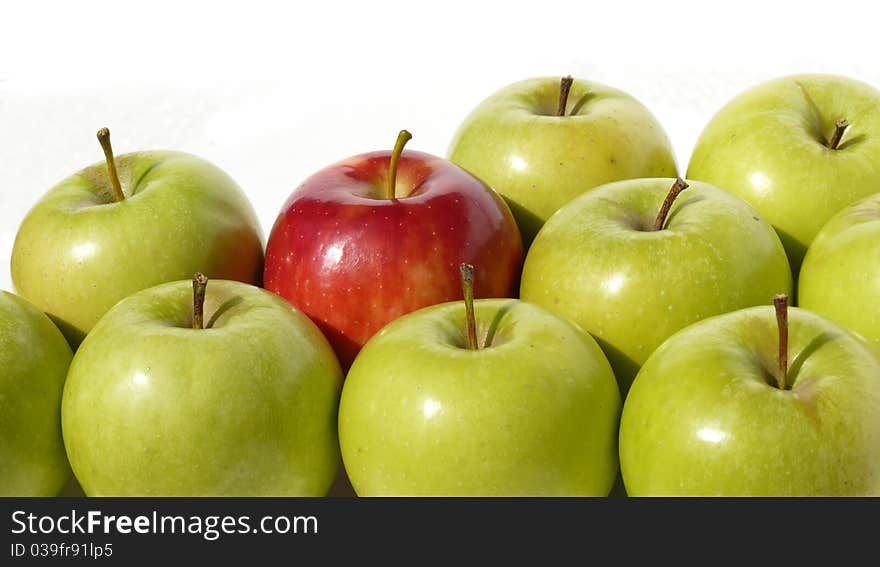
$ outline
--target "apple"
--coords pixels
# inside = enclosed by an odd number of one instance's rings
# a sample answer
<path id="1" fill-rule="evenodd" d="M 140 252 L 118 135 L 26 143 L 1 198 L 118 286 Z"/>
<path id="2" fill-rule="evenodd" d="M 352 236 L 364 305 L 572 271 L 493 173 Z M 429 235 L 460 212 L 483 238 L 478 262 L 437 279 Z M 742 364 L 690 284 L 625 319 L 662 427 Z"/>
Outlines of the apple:
<path id="1" fill-rule="evenodd" d="M 477 297 L 513 297 L 517 290 L 522 261 L 522 243 L 514 220 L 503 200 L 489 187 L 449 161 L 420 152 L 402 151 L 410 133 L 402 131 L 393 152 L 381 151 L 355 156 L 323 169 L 303 182 L 286 201 L 273 227 L 267 246 L 264 279 L 265 287 L 290 301 L 315 321 L 330 340 L 344 368 L 348 368 L 359 350 L 373 334 L 392 320 L 423 307 L 461 298 L 456 266 L 463 261 L 485 267 L 474 286 Z"/>
<path id="2" fill-rule="evenodd" d="M 0 290 L 0 397 L 0 496 L 57 496 L 71 477 L 62 437 L 60 414 L 62 393 L 72 352 L 61 333 L 46 315 L 25 300 L 7 292 Z"/>
<path id="3" fill-rule="evenodd" d="M 599 83 L 582 79 L 542 77 L 517 82 L 498 91 L 478 105 L 464 121 L 455 135 L 448 152 L 450 160 L 479 177 L 504 196 L 518 222 L 527 249 L 543 224 L 554 212 L 579 195 L 599 185 L 623 179 L 646 177 L 674 177 L 677 171 L 672 147 L 662 127 L 648 109 L 627 93 Z"/>
<path id="4" fill-rule="evenodd" d="M 865 83 L 844 77 L 828 75 L 795 75 L 770 81 L 749 89 L 732 100 L 713 117 L 700 136 L 690 161 L 687 174 L 689 178 L 714 184 L 739 196 L 756 208 L 776 229 L 785 247 L 794 273 L 798 273 L 806 250 L 822 226 L 839 210 L 880 189 L 880 138 L 873 133 L 880 131 L 880 92 Z"/>
<path id="5" fill-rule="evenodd" d="M 191 290 L 189 281 L 172 282 L 138 292 L 115 305 L 90 332 L 73 358 L 64 392 L 62 411 L 63 434 L 71 466 L 85 493 L 90 496 L 325 496 L 340 464 L 336 419 L 343 375 L 327 340 L 306 316 L 272 293 L 240 282 L 212 281 L 197 273 Z"/>
<path id="6" fill-rule="evenodd" d="M 810 496 L 880 496 L 880 352 L 867 342 L 825 318 L 805 310 L 787 309 L 784 295 L 776 300 L 777 313 L 769 306 L 754 307 L 702 321 L 674 335 L 653 353 L 640 371 L 625 402 L 620 426 L 620 456 L 624 481 L 629 495 Z"/>
<path id="7" fill-rule="evenodd" d="M 121 299 L 137 291 L 162 283 L 190 277 L 196 270 L 204 270 L 209 276 L 259 284 L 263 260 L 261 231 L 255 213 L 243 192 L 227 174 L 201 158 L 180 152 L 164 151 L 140 152 L 114 157 L 106 128 L 97 133 L 105 152 L 105 162 L 89 166 L 64 180 L 50 190 L 27 214 L 17 233 L 11 257 L 11 273 L 14 289 L 50 316 L 75 348 L 105 312 Z"/>
<path id="8" fill-rule="evenodd" d="M 769 302 L 777 292 L 791 293 L 792 278 L 783 247 L 774 231 L 748 204 L 711 184 L 668 179 L 641 179 L 610 183 L 576 199 L 553 216 L 540 232 L 527 255 L 522 277 L 521 298 L 571 318 L 596 338 L 610 360 L 624 396 L 638 369 L 653 351 L 673 333 L 706 317 Z"/>
<path id="9" fill-rule="evenodd" d="M 513 299 L 486 299 L 473 301 L 468 265 L 464 267 L 465 306 L 460 300 L 426 308 L 393 321 L 370 340 L 354 362 L 343 389 L 339 415 L 340 443 L 345 466 L 358 496 L 401 495 L 460 495 L 483 496 L 518 495 L 608 495 L 618 471 L 616 446 L 621 399 L 611 368 L 595 341 L 575 325 L 539 307 Z"/>
<path id="10" fill-rule="evenodd" d="M 880 258 L 880 192 L 842 210 L 823 227 L 809 248 L 802 266 L 798 282 L 798 300 L 800 306 L 820 314 L 859 333 L 880 348 Z"/>

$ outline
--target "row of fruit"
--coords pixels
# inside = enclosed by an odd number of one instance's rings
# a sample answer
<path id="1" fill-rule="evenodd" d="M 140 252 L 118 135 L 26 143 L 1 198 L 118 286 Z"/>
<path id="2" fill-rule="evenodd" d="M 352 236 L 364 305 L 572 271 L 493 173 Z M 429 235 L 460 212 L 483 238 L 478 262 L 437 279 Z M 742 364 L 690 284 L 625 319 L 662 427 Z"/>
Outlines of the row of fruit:
<path id="1" fill-rule="evenodd" d="M 87 495 L 325 495 L 342 468 L 358 495 L 608 495 L 620 472 L 628 494 L 880 494 L 880 137 L 880 91 L 836 75 L 803 75 L 773 80 L 741 94 L 716 115 L 700 137 L 683 181 L 662 127 L 643 105 L 622 91 L 585 80 L 541 78 L 516 83 L 490 96 L 462 123 L 445 159 L 403 148 L 411 136 L 402 130 L 393 150 L 358 155 L 325 168 L 304 181 L 284 203 L 266 245 L 251 205 L 236 183 L 213 164 L 181 152 L 151 151 L 114 156 L 106 128 L 97 133 L 106 158 L 58 183 L 26 214 L 15 240 L 11 266 L 16 295 L 0 293 L 0 494 L 57 495 L 73 473 Z"/>

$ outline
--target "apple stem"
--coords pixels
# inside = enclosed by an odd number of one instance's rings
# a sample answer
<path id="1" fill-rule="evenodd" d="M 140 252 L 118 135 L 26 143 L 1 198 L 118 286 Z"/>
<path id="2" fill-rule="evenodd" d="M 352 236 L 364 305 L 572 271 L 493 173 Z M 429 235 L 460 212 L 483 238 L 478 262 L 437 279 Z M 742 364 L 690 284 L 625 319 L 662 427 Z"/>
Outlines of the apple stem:
<path id="1" fill-rule="evenodd" d="M 470 350 L 479 350 L 476 331 L 476 325 L 474 309 L 474 269 L 473 265 L 465 263 L 461 263 L 460 268 L 463 293 L 466 311 L 466 324 L 467 346 Z"/>
<path id="2" fill-rule="evenodd" d="M 840 118 L 835 123 L 835 129 L 828 143 L 828 147 L 833 150 L 837 150 L 840 142 L 845 132 L 849 126 L 848 120 L 844 118 Z"/>
<path id="3" fill-rule="evenodd" d="M 663 229 L 667 219 L 667 217 L 675 200 L 682 191 L 683 191 L 690 186 L 685 181 L 680 178 L 677 178 L 667 195 L 655 220 L 653 230 L 658 231 Z"/>
<path id="4" fill-rule="evenodd" d="M 122 190 L 117 171 L 110 139 L 110 133 L 108 128 L 104 127 L 97 131 L 97 137 L 104 153 L 108 169 L 108 173 L 115 201 L 119 203 L 126 199 Z"/>
<path id="5" fill-rule="evenodd" d="M 400 130 L 393 150 L 391 156 L 388 175 L 388 182 L 386 196 L 389 200 L 393 200 L 396 195 L 396 181 L 399 158 L 406 144 L 413 136 L 406 130 Z"/>
<path id="6" fill-rule="evenodd" d="M 195 273 L 192 280 L 193 288 L 193 320 L 192 324 L 193 328 L 200 330 L 204 328 L 203 317 L 205 296 L 208 279 L 203 273 Z"/>
<path id="7" fill-rule="evenodd" d="M 560 93 L 557 111 L 557 116 L 565 116 L 566 107 L 571 86 L 573 82 L 573 78 L 569 75 L 562 78 L 560 84 Z"/>
<path id="8" fill-rule="evenodd" d="M 779 373 L 777 381 L 779 388 L 783 390 L 787 389 L 786 381 L 788 368 L 788 297 L 785 293 L 774 296 L 774 303 L 779 333 L 779 346 L 778 357 Z"/>

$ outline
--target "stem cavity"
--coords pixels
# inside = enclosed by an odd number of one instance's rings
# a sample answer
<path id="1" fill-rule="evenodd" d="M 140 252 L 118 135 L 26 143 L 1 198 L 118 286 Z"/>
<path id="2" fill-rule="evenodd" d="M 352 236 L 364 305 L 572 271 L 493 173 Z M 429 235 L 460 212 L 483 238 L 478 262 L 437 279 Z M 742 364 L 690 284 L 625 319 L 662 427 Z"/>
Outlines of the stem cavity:
<path id="1" fill-rule="evenodd" d="M 828 146 L 830 150 L 837 150 L 840 142 L 843 136 L 850 125 L 847 119 L 841 118 L 835 122 L 835 129 L 830 140 L 829 139 Z"/>
<path id="2" fill-rule="evenodd" d="M 788 354 L 788 297 L 785 293 L 774 296 L 774 305 L 779 333 L 778 350 L 778 372 L 777 381 L 779 389 L 783 390 L 787 390 Z"/>
<path id="3" fill-rule="evenodd" d="M 655 220 L 653 230 L 656 231 L 663 230 L 668 215 L 675 200 L 681 192 L 690 186 L 681 178 L 677 178 L 667 195 Z"/>
<path id="4" fill-rule="evenodd" d="M 569 93 L 574 79 L 569 75 L 562 78 L 560 84 L 560 93 L 558 106 L 556 115 L 561 117 L 565 116 L 565 112 L 567 104 Z"/>
<path id="5" fill-rule="evenodd" d="M 466 311 L 466 326 L 467 348 L 471 350 L 479 350 L 476 331 L 476 325 L 474 309 L 474 295 L 473 291 L 474 283 L 474 267 L 466 263 L 461 263 L 460 268 L 463 293 Z"/>
<path id="6" fill-rule="evenodd" d="M 116 202 L 121 202 L 125 200 L 125 196 L 122 190 L 117 171 L 113 152 L 110 140 L 110 133 L 108 128 L 104 127 L 97 131 L 97 137 L 105 155 L 105 159 L 107 164 L 108 172 L 114 198 Z"/>
<path id="7" fill-rule="evenodd" d="M 387 199 L 392 200 L 396 197 L 396 183 L 398 164 L 399 159 L 406 144 L 413 136 L 406 130 L 400 130 L 393 150 L 391 156 L 388 175 L 388 183 L 386 189 L 386 195 Z"/>
<path id="8" fill-rule="evenodd" d="M 204 304 L 208 279 L 203 273 L 195 273 L 192 280 L 193 286 L 193 320 L 192 325 L 194 329 L 200 330 L 204 328 L 203 318 L 204 308 Z"/>

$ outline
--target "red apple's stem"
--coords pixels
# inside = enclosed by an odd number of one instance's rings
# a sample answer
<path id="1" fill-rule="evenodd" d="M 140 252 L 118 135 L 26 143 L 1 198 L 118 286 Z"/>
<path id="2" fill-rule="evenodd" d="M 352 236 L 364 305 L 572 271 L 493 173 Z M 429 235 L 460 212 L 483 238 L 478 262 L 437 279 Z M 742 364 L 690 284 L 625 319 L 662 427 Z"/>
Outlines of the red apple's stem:
<path id="1" fill-rule="evenodd" d="M 386 196 L 390 201 L 396 197 L 396 181 L 399 158 L 406 144 L 413 136 L 406 130 L 400 130 L 393 150 L 391 156 L 388 175 L 388 182 Z"/>
<path id="2" fill-rule="evenodd" d="M 667 195 L 655 220 L 653 231 L 658 231 L 663 229 L 667 219 L 667 217 L 675 200 L 681 192 L 688 188 L 688 184 L 680 178 L 677 178 Z"/>
<path id="3" fill-rule="evenodd" d="M 110 133 L 108 128 L 104 127 L 97 132 L 97 137 L 104 153 L 108 169 L 108 173 L 115 201 L 122 202 L 125 198 L 118 176 L 114 157 L 110 139 Z"/>
<path id="4" fill-rule="evenodd" d="M 560 93 L 557 111 L 557 116 L 565 116 L 566 107 L 570 90 L 574 79 L 569 75 L 561 79 L 560 86 Z"/>
<path id="5" fill-rule="evenodd" d="M 200 330 L 204 328 L 203 318 L 204 304 L 208 279 L 203 273 L 195 273 L 192 280 L 193 286 L 193 321 L 192 323 L 193 329 L 198 329 Z"/>
<path id="6" fill-rule="evenodd" d="M 845 132 L 848 128 L 849 124 L 848 120 L 844 118 L 841 118 L 836 121 L 835 125 L 835 129 L 830 140 L 829 139 L 828 145 L 829 149 L 836 150 Z"/>
<path id="7" fill-rule="evenodd" d="M 467 346 L 470 350 L 479 350 L 476 331 L 476 325 L 474 309 L 474 267 L 466 263 L 461 263 L 460 268 L 463 293 L 466 311 L 466 324 Z"/>
<path id="8" fill-rule="evenodd" d="M 786 383 L 788 367 L 788 297 L 785 293 L 774 296 L 774 303 L 779 333 L 779 347 L 778 356 L 779 374 L 777 379 L 779 388 L 782 390 L 788 389 Z"/>

